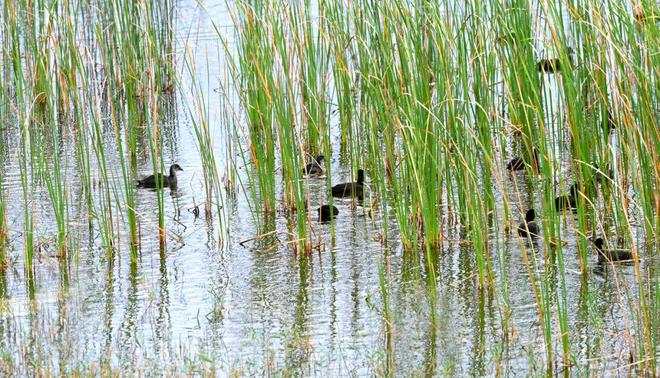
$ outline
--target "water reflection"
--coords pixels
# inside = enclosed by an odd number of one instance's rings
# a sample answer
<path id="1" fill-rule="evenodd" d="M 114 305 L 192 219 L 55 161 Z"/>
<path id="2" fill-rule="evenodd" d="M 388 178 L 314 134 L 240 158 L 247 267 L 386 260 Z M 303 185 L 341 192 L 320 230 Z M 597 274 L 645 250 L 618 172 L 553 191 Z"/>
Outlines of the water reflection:
<path id="1" fill-rule="evenodd" d="M 365 216 L 369 209 L 339 201 L 340 215 L 330 224 L 312 224 L 319 248 L 311 253 L 291 248 L 288 232 L 294 229 L 293 216 L 273 211 L 256 222 L 242 192 L 228 199 L 226 207 L 233 238 L 222 238 L 222 227 L 198 201 L 205 196 L 200 182 L 202 166 L 184 107 L 187 93 L 160 97 L 165 162 L 178 162 L 187 170 L 177 190 L 164 190 L 166 245 L 159 244 L 157 192 L 145 189 L 135 192 L 141 239 L 137 262 L 130 259 L 130 250 L 113 240 L 124 240 L 111 189 L 119 172 L 108 172 L 107 181 L 92 190 L 73 176 L 68 186 L 73 193 L 72 210 L 79 250 L 60 260 L 43 259 L 36 272 L 23 273 L 21 265 L 0 270 L 1 322 L 2 346 L 15 361 L 27 361 L 24 351 L 41 351 L 37 359 L 55 375 L 98 363 L 103 367 L 140 373 L 149 360 L 168 366 L 185 366 L 187 357 L 196 362 L 202 355 L 215 362 L 218 373 L 277 374 L 285 369 L 303 375 L 375 374 L 396 375 L 485 375 L 515 373 L 520 369 L 540 371 L 543 367 L 529 365 L 544 359 L 544 333 L 539 307 L 554 309 L 559 299 L 552 296 L 540 304 L 533 291 L 567 292 L 567 318 L 574 358 L 605 374 L 621 360 L 618 355 L 635 352 L 636 345 L 622 345 L 621 340 L 636 340 L 629 325 L 639 320 L 639 314 L 629 314 L 637 295 L 633 265 L 600 263 L 590 249 L 578 248 L 575 237 L 566 232 L 562 249 L 567 282 L 563 282 L 555 251 L 547 251 L 540 241 L 492 240 L 487 249 L 489 284 L 479 283 L 479 270 L 468 228 L 457 227 L 454 213 L 441 220 L 447 227 L 444 242 L 434 251 L 402 252 L 392 214 Z M 538 207 L 539 181 L 516 173 L 510 178 L 513 189 L 504 195 L 518 196 L 522 208 Z M 385 320 L 378 269 L 388 258 L 391 279 L 390 318 Z M 641 268 L 650 285 L 658 285 L 658 261 L 650 259 L 658 249 L 641 252 Z M 309 181 L 310 200 L 315 207 L 325 202 L 325 180 Z M 141 143 L 134 168 L 142 173 L 152 171 L 148 145 Z M 16 172 L 10 172 L 3 185 L 11 196 L 20 192 Z M 337 152 L 342 157 L 333 163 L 334 178 L 351 176 L 340 161 L 348 155 Z M 505 221 L 492 213 L 485 222 L 496 236 Z M 114 126 L 107 120 L 102 123 L 107 138 L 114 138 Z M 21 214 L 19 205 L 8 210 L 9 215 Z M 216 146 L 227 145 L 218 132 Z M 553 353 L 561 353 L 560 345 L 552 345 Z M 213 99 L 212 108 L 220 108 L 220 102 Z M 104 182 L 107 177 L 100 173 L 95 178 Z M 144 117 L 132 121 L 144 125 Z M 58 135 L 63 146 L 68 140 Z M 100 234 L 114 235 L 104 240 Z"/>

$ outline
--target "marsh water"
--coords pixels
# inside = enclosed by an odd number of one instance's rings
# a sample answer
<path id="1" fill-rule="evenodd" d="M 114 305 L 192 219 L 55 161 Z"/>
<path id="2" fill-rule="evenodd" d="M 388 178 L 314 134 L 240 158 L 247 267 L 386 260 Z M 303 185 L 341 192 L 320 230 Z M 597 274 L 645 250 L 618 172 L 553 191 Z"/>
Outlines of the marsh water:
<path id="1" fill-rule="evenodd" d="M 565 283 L 560 283 L 555 266 L 544 266 L 544 245 L 522 241 L 515 233 L 503 219 L 492 219 L 489 250 L 497 291 L 479 286 L 476 257 L 463 229 L 448 210 L 444 218 L 444 241 L 436 251 L 435 272 L 428 271 L 422 254 L 404 252 L 398 240 L 395 219 L 348 200 L 335 202 L 340 212 L 333 225 L 317 223 L 313 228 L 314 250 L 308 254 L 291 247 L 287 233 L 295 219 L 281 210 L 268 219 L 275 233 L 261 238 L 243 187 L 222 203 L 226 224 L 194 211 L 204 200 L 202 164 L 186 104 L 192 101 L 184 83 L 175 93 L 161 99 L 167 111 L 161 116 L 165 138 L 164 161 L 182 165 L 177 191 L 165 189 L 166 249 L 159 249 L 157 193 L 148 189 L 136 191 L 141 241 L 137 266 L 132 266 L 126 250 L 110 259 L 80 193 L 74 158 L 67 159 L 65 171 L 71 218 L 68 234 L 74 246 L 67 261 L 60 260 L 54 240 L 55 224 L 46 188 L 36 186 L 30 208 L 34 210 L 37 250 L 34 285 L 27 285 L 23 265 L 23 203 L 21 181 L 16 152 L 9 147 L 3 166 L 3 187 L 6 198 L 11 264 L 2 274 L 2 312 L 0 316 L 0 368 L 18 375 L 108 371 L 150 374 L 168 371 L 174 374 L 366 376 L 391 374 L 408 375 L 532 375 L 545 373 L 545 328 L 539 321 L 538 308 L 525 259 L 530 259 L 537 272 L 549 272 L 549 285 L 565 286 L 574 367 L 556 366 L 555 372 L 583 375 L 633 375 L 636 367 L 626 365 L 635 343 L 633 313 L 639 292 L 634 264 L 600 264 L 591 245 L 585 268 L 577 252 L 573 216 L 567 213 L 563 226 Z M 223 55 L 212 21 L 232 40 L 232 24 L 223 2 L 201 6 L 193 1 L 178 2 L 177 35 L 181 54 L 185 43 L 193 52 L 210 108 L 209 122 L 220 167 L 226 166 L 226 131 L 222 99 L 218 90 L 225 74 Z M 308 178 L 310 211 L 326 201 L 326 179 L 336 183 L 350 178 L 351 171 L 337 148 L 331 159 L 332 177 Z M 538 183 L 535 177 L 522 172 L 506 177 L 510 193 L 497 193 L 497 197 L 522 195 L 522 203 L 538 203 Z M 640 241 L 640 273 L 654 286 L 660 267 L 651 246 Z M 390 282 L 391 319 L 383 315 L 382 271 Z M 121 181 L 117 152 L 110 149 L 107 157 L 111 177 Z M 137 165 L 145 176 L 151 173 L 151 160 L 144 154 Z M 550 325 L 554 343 L 560 342 L 558 325 Z M 239 161 L 238 174 L 246 170 Z M 513 144 L 501 147 L 514 152 Z M 18 137 L 9 133 L 8 142 Z"/>

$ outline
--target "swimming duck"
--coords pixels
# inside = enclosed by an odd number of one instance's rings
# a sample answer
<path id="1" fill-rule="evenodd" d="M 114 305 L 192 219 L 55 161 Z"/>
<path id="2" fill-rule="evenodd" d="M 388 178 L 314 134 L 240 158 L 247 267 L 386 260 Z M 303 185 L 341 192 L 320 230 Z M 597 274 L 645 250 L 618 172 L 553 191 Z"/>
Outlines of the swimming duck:
<path id="1" fill-rule="evenodd" d="M 177 164 L 170 165 L 169 176 L 167 176 L 160 174 L 156 174 L 161 184 L 161 187 L 170 187 L 172 188 L 177 186 L 177 181 L 176 172 L 184 170 Z M 157 183 L 156 178 L 153 174 L 141 180 L 138 180 L 137 187 L 148 188 L 157 188 Z"/>
<path id="2" fill-rule="evenodd" d="M 599 254 L 598 258 L 600 262 L 613 261 L 626 261 L 633 260 L 632 252 L 624 250 L 604 249 L 604 240 L 599 237 L 593 242 Z"/>
<path id="3" fill-rule="evenodd" d="M 575 183 L 571 185 L 569 190 L 569 194 L 556 197 L 555 200 L 555 208 L 558 212 L 564 209 L 577 209 L 577 197 L 579 194 L 579 184 Z"/>
<path id="4" fill-rule="evenodd" d="M 335 218 L 338 214 L 339 213 L 338 209 L 334 206 L 328 205 L 321 205 L 317 210 L 317 211 L 319 215 L 319 221 L 322 222 L 327 222 L 331 220 L 331 218 Z"/>
<path id="5" fill-rule="evenodd" d="M 518 232 L 519 236 L 524 238 L 529 236 L 530 237 L 535 237 L 539 235 L 539 227 L 535 220 L 535 213 L 534 209 L 529 209 L 526 213 L 524 222 L 521 222 L 518 228 Z"/>
<path id="6" fill-rule="evenodd" d="M 305 166 L 303 170 L 303 174 L 311 176 L 319 176 L 323 175 L 324 171 L 322 166 L 321 165 L 324 159 L 324 155 L 318 155 L 315 161 L 309 163 Z"/>
<path id="7" fill-rule="evenodd" d="M 537 63 L 537 67 L 539 72 L 544 72 L 552 74 L 556 72 L 560 72 L 562 68 L 561 65 L 561 60 L 558 58 L 554 58 L 552 59 L 542 59 Z M 569 47 L 567 51 L 568 51 L 569 59 L 572 59 L 573 49 Z"/>
<path id="8" fill-rule="evenodd" d="M 363 196 L 364 170 L 359 168 L 358 173 L 357 182 L 341 183 L 336 185 L 331 188 L 332 196 L 341 198 L 344 197 L 356 197 L 362 200 Z"/>
<path id="9" fill-rule="evenodd" d="M 593 166 L 594 167 L 592 171 L 597 183 L 607 182 L 609 180 L 614 180 L 614 172 L 612 168 L 611 167 L 610 169 L 608 164 L 602 172 L 598 164 L 594 163 Z"/>
<path id="10" fill-rule="evenodd" d="M 608 133 L 608 135 L 610 131 L 615 129 L 617 128 L 617 124 L 616 120 L 610 110 L 607 110 L 607 118 L 606 128 Z"/>
<path id="11" fill-rule="evenodd" d="M 524 170 L 526 164 L 522 157 L 515 157 L 509 161 L 506 166 L 506 169 L 510 171 L 517 171 Z M 531 165 L 534 171 L 537 172 L 539 171 L 539 166 L 538 153 L 536 149 L 533 149 L 533 155 Z"/>
<path id="12" fill-rule="evenodd" d="M 541 72 L 553 73 L 561 71 L 561 64 L 560 59 L 556 58 L 552 59 L 544 59 L 538 62 L 537 65 L 538 71 Z"/>

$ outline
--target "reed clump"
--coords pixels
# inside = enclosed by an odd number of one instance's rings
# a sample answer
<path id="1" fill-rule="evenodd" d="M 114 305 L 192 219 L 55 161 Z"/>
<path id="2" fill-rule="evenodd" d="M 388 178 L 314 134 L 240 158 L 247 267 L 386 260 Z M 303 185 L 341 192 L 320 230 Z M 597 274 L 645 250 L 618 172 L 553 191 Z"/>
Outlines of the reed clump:
<path id="1" fill-rule="evenodd" d="M 177 70 L 174 1 L 98 1 L 6 0 L 2 6 L 0 73 L 0 158 L 14 157 L 18 162 L 20 221 L 13 223 L 20 235 L 28 296 L 33 299 L 39 239 L 53 239 L 64 264 L 77 249 L 72 217 L 82 202 L 89 235 L 97 235 L 110 263 L 125 249 L 130 257 L 132 286 L 136 285 L 142 225 L 149 221 L 137 211 L 136 177 L 141 162 L 160 173 L 168 167 L 166 106 L 176 100 L 177 88 L 191 92 L 193 100 L 186 104 L 203 170 L 204 208 L 208 221 L 217 213 L 219 238 L 228 235 L 225 194 L 245 185 L 249 206 L 264 240 L 260 247 L 276 246 L 278 214 L 285 214 L 290 249 L 312 252 L 317 225 L 309 211 L 310 180 L 302 172 L 312 156 L 325 155 L 325 195 L 331 207 L 333 170 L 340 166 L 352 176 L 364 168 L 369 178 L 362 198 L 353 199 L 367 217 L 380 212 L 384 244 L 399 243 L 407 255 L 421 256 L 434 328 L 439 252 L 446 243 L 461 242 L 473 254 L 476 267 L 471 284 L 498 302 L 507 334 L 509 307 L 506 276 L 497 282 L 494 273 L 506 259 L 498 245 L 511 237 L 521 209 L 538 209 L 540 234 L 536 243 L 519 240 L 543 340 L 546 373 L 555 375 L 557 366 L 571 367 L 576 346 L 570 334 L 570 306 L 564 250 L 567 232 L 577 238 L 581 275 L 589 275 L 588 236 L 608 232 L 629 245 L 640 236 L 656 244 L 660 233 L 660 136 L 658 124 L 658 36 L 657 9 L 646 0 L 631 7 L 621 0 L 553 2 L 505 1 L 311 1 L 239 0 L 228 5 L 235 30 L 235 46 L 220 35 L 229 76 L 222 84 L 226 146 L 215 146 L 205 89 L 197 80 L 195 60 L 186 47 L 183 69 Z M 649 376 L 657 373 L 659 285 L 645 277 L 636 246 L 631 255 L 635 282 L 630 363 Z M 389 255 L 378 271 L 388 347 L 387 373 L 395 372 L 392 347 L 395 300 Z M 166 260 L 166 191 L 156 188 L 157 230 L 162 261 Z M 0 270 L 7 265 L 7 194 L 0 184 Z M 54 224 L 50 235 L 40 235 L 40 211 L 34 199 L 45 192 Z M 227 177 L 224 183 L 217 169 L 216 150 L 227 146 Z M 574 185 L 568 208 L 557 209 L 555 199 Z M 521 156 L 522 168 L 511 173 L 504 167 L 513 155 Z M 449 228 L 459 229 L 460 241 L 447 238 Z M 235 158 L 248 168 L 245 176 L 237 173 Z M 80 194 L 74 194 L 71 176 L 79 180 Z M 396 241 L 387 237 L 396 228 Z M 184 76 L 191 87 L 180 84 Z"/>
<path id="2" fill-rule="evenodd" d="M 604 13 L 595 2 L 579 1 L 567 9 L 560 3 L 516 1 L 506 2 L 320 2 L 317 6 L 305 1 L 289 8 L 275 1 L 238 1 L 234 15 L 239 50 L 229 58 L 238 62 L 233 81 L 250 130 L 242 136 L 256 174 L 250 175 L 261 196 L 252 198 L 270 212 L 277 201 L 273 187 L 276 171 L 271 159 L 279 153 L 284 187 L 283 202 L 289 207 L 299 206 L 305 195 L 297 175 L 306 162 L 304 156 L 335 152 L 342 163 L 369 170 L 371 195 L 385 211 L 394 213 L 404 251 L 424 251 L 429 273 L 434 271 L 435 253 L 445 241 L 446 226 L 456 219 L 473 247 L 478 268 L 477 283 L 482 287 L 494 288 L 491 243 L 494 235 L 508 235 L 517 213 L 530 206 L 519 203 L 518 181 L 521 176 L 543 215 L 541 242 L 547 252 L 543 262 L 554 269 L 542 271 L 532 256 L 526 260 L 545 337 L 548 371 L 558 353 L 564 365 L 571 365 L 572 346 L 568 336 L 568 307 L 561 233 L 576 232 L 586 274 L 586 235 L 613 219 L 613 232 L 630 241 L 639 229 L 630 223 L 630 192 L 636 192 L 635 206 L 641 215 L 640 225 L 649 240 L 657 240 L 660 223 L 657 194 L 659 182 L 657 95 L 657 57 L 648 41 L 658 36 L 657 24 L 646 23 L 640 28 L 621 2 L 608 1 Z M 642 304 L 638 313 L 642 334 L 637 358 L 655 370 L 653 323 L 649 302 L 653 290 L 643 289 L 644 276 L 637 271 Z M 573 214 L 555 210 L 554 198 L 574 182 L 580 185 Z M 512 147 L 529 163 L 520 174 L 504 170 Z M 602 180 L 593 163 L 615 168 L 611 179 Z M 320 104 L 332 104 L 339 117 L 334 121 Z M 560 350 L 556 350 L 552 325 L 557 318 Z M 333 91 L 322 90 L 321 82 L 330 84 Z M 567 220 L 572 223 L 569 232 L 563 226 Z M 547 69 L 544 61 L 552 62 L 554 69 Z"/>

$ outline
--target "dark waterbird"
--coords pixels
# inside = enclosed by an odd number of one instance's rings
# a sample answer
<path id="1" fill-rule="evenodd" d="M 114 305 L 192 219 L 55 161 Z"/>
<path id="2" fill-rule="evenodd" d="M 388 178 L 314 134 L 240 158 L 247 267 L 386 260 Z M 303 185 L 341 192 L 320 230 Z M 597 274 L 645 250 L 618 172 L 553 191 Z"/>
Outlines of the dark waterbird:
<path id="1" fill-rule="evenodd" d="M 556 58 L 552 59 L 544 59 L 538 62 L 537 65 L 538 71 L 541 72 L 553 73 L 562 71 L 561 70 L 561 64 L 560 59 Z"/>
<path id="2" fill-rule="evenodd" d="M 506 166 L 506 169 L 510 171 L 517 171 L 524 170 L 526 164 L 525 161 L 522 157 L 515 157 L 509 161 Z M 538 153 L 536 149 L 534 149 L 532 159 L 531 165 L 534 172 L 539 172 L 539 166 Z"/>
<path id="3" fill-rule="evenodd" d="M 170 165 L 169 176 L 158 174 L 155 176 L 151 175 L 141 180 L 138 180 L 138 187 L 147 188 L 156 188 L 157 184 L 156 177 L 160 183 L 160 187 L 177 187 L 177 181 L 176 172 L 184 170 L 177 164 Z"/>
<path id="4" fill-rule="evenodd" d="M 363 196 L 364 170 L 359 168 L 358 173 L 357 182 L 343 183 L 335 185 L 331 188 L 332 196 L 340 198 L 347 197 L 356 197 L 362 200 Z"/>
<path id="5" fill-rule="evenodd" d="M 632 252 L 624 250 L 608 249 L 603 248 L 604 246 L 604 240 L 599 237 L 593 242 L 599 254 L 598 258 L 600 262 L 611 261 L 628 261 L 633 260 Z"/>
<path id="6" fill-rule="evenodd" d="M 644 8 L 643 2 L 637 2 L 637 4 L 633 6 L 633 15 L 635 19 L 638 23 L 638 27 L 644 24 L 648 24 L 657 23 L 660 21 L 660 17 L 658 17 L 657 12 L 652 11 L 653 8 L 649 8 L 647 12 Z M 653 2 L 649 2 L 649 4 L 653 4 Z"/>
<path id="7" fill-rule="evenodd" d="M 551 73 L 559 72 L 562 70 L 561 61 L 559 58 L 555 58 L 551 59 L 542 59 L 537 63 L 537 67 L 539 72 Z M 572 58 L 573 52 L 572 48 L 569 47 L 567 51 L 568 51 L 569 58 Z"/>
<path id="8" fill-rule="evenodd" d="M 539 227 L 535 220 L 535 213 L 534 209 L 529 209 L 526 213 L 524 222 L 521 222 L 518 228 L 518 232 L 519 236 L 524 238 L 528 237 L 537 237 L 539 234 Z"/>
<path id="9" fill-rule="evenodd" d="M 304 175 L 315 176 L 319 176 L 323 175 L 324 171 L 322 166 L 321 165 L 324 159 L 324 155 L 318 155 L 315 161 L 309 163 L 304 167 L 303 172 Z"/>
<path id="10" fill-rule="evenodd" d="M 336 217 L 339 213 L 338 209 L 334 206 L 328 205 L 321 205 L 317 210 L 317 211 L 319 215 L 319 221 L 322 222 L 327 222 Z"/>
<path id="11" fill-rule="evenodd" d="M 617 128 L 617 122 L 610 110 L 607 110 L 607 122 L 603 124 L 608 134 L 609 134 L 611 130 L 613 130 Z"/>
<path id="12" fill-rule="evenodd" d="M 592 172 L 596 180 L 596 182 L 600 183 L 605 182 L 609 180 L 614 180 L 614 172 L 612 168 L 609 168 L 609 165 L 604 168 L 604 170 L 600 169 L 599 165 L 594 163 Z"/>
<path id="13" fill-rule="evenodd" d="M 555 200 L 555 210 L 560 211 L 566 209 L 577 209 L 577 197 L 579 194 L 579 184 L 575 183 L 571 185 L 569 190 L 569 194 L 556 197 Z"/>

